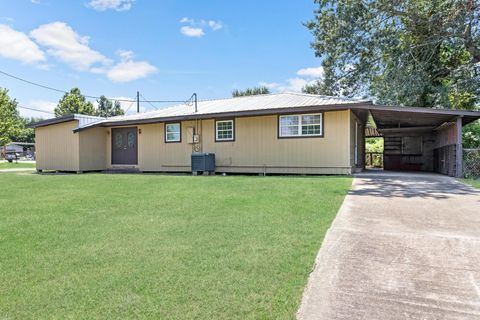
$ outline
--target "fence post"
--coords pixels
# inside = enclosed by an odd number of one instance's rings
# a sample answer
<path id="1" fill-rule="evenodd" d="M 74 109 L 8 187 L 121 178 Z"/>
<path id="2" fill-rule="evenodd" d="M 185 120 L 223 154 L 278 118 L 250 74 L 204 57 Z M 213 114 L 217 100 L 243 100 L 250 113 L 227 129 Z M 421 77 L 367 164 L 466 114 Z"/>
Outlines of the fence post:
<path id="1" fill-rule="evenodd" d="M 455 175 L 458 179 L 459 178 L 463 177 L 463 160 L 462 139 L 462 118 L 460 115 L 456 120 L 456 170 Z"/>

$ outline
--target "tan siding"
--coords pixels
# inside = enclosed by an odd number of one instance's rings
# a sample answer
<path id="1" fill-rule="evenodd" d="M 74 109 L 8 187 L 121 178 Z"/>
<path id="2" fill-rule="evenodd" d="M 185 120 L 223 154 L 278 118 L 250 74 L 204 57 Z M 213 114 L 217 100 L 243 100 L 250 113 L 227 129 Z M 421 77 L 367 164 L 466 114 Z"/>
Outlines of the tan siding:
<path id="1" fill-rule="evenodd" d="M 188 171 L 190 167 L 190 158 L 194 145 L 187 143 L 187 132 L 189 127 L 196 127 L 201 137 L 200 151 L 215 153 L 219 172 L 253 172 L 284 173 L 347 174 L 351 173 L 349 134 L 350 136 L 349 111 L 337 111 L 324 113 L 324 138 L 310 138 L 278 139 L 277 116 L 245 117 L 235 119 L 235 142 L 215 142 L 214 120 L 207 120 L 199 121 L 197 127 L 195 121 L 182 121 L 182 143 L 164 143 L 164 123 L 143 125 L 137 126 L 141 131 L 138 142 L 139 159 L 138 168 L 143 171 Z M 106 151 L 107 166 L 111 168 L 111 139 L 110 134 L 106 140 L 107 146 Z"/>
<path id="2" fill-rule="evenodd" d="M 99 127 L 79 132 L 79 151 L 80 169 L 81 171 L 98 170 L 102 170 L 106 169 L 106 143 L 107 129 Z"/>
<path id="3" fill-rule="evenodd" d="M 281 167 L 326 168 L 349 167 L 348 142 L 348 112 L 343 110 L 338 112 L 328 112 L 324 114 L 324 138 L 302 138 L 278 139 L 278 116 L 248 117 L 235 119 L 235 128 L 236 134 L 234 142 L 214 142 L 214 120 L 203 121 L 203 135 L 202 140 L 204 152 L 212 152 L 216 154 L 217 166 Z"/>
<path id="4" fill-rule="evenodd" d="M 72 132 L 79 125 L 77 120 L 67 122 L 43 127 L 35 128 L 36 144 L 36 165 L 38 170 L 79 171 L 79 135 Z"/>

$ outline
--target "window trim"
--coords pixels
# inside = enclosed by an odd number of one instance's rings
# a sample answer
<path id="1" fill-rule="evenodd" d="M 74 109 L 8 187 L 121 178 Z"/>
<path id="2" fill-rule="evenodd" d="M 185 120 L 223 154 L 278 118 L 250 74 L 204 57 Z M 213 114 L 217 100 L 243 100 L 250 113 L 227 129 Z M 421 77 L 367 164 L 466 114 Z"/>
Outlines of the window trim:
<path id="1" fill-rule="evenodd" d="M 277 117 L 277 138 L 280 139 L 294 139 L 315 138 L 324 138 L 325 134 L 324 117 L 324 112 L 316 112 L 312 113 L 298 113 L 278 114 Z M 302 135 L 286 136 L 282 136 L 281 133 L 281 128 L 280 121 L 281 117 L 288 116 L 305 116 L 307 115 L 320 115 L 321 117 L 321 134 L 309 135 Z M 301 127 L 301 124 L 299 124 L 299 127 Z"/>
<path id="2" fill-rule="evenodd" d="M 227 119 L 215 119 L 214 128 L 214 134 L 215 142 L 234 142 L 236 138 L 235 125 L 235 119 L 229 118 L 225 118 Z M 217 132 L 217 126 L 218 122 L 231 122 L 232 124 L 232 138 L 230 139 L 218 139 Z"/>
<path id="3" fill-rule="evenodd" d="M 168 122 L 164 123 L 164 142 L 167 143 L 181 143 L 182 141 L 182 123 L 180 122 Z M 167 138 L 167 125 L 171 125 L 172 124 L 179 124 L 179 130 L 180 135 L 179 140 L 172 140 L 168 141 Z"/>

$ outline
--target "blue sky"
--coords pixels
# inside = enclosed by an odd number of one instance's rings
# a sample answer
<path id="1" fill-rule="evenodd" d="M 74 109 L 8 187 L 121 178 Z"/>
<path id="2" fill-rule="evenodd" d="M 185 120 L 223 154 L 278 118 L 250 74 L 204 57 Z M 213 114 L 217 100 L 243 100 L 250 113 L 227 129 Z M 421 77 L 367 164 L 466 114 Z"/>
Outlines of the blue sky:
<path id="1" fill-rule="evenodd" d="M 66 1 L 46 0 L 0 0 L 0 70 L 36 82 L 68 91 L 72 87 L 79 87 L 83 93 L 95 96 L 103 94 L 109 97 L 133 98 L 138 90 L 149 100 L 185 100 L 195 91 L 200 99 L 229 97 L 232 90 L 265 84 L 275 91 L 298 91 L 306 83 L 321 75 L 320 62 L 310 47 L 312 36 L 301 23 L 313 18 L 314 0 L 238 1 L 212 0 L 207 1 L 141 0 L 70 0 Z M 17 99 L 21 105 L 51 111 L 63 94 L 31 86 L 0 74 L 0 87 L 8 87 L 11 96 Z M 30 111 L 21 110 L 24 116 L 41 115 Z M 143 104 L 142 110 L 152 110 L 151 105 Z"/>

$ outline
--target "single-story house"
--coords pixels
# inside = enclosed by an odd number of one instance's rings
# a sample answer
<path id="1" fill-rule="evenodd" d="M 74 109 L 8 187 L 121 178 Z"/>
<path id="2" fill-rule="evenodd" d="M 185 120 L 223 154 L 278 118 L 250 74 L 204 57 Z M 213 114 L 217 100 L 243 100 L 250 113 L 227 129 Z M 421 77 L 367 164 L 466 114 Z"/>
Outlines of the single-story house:
<path id="1" fill-rule="evenodd" d="M 6 145 L 2 147 L 0 147 L 2 156 L 1 157 L 3 158 L 7 152 L 14 152 L 19 154 L 23 156 L 24 155 L 29 155 L 33 156 L 35 152 L 35 144 L 33 143 L 17 142 L 11 142 Z"/>
<path id="2" fill-rule="evenodd" d="M 462 163 L 461 127 L 480 118 L 480 112 L 375 105 L 371 101 L 295 93 L 271 94 L 201 101 L 179 105 L 144 113 L 108 118 L 100 118 L 75 114 L 38 122 L 32 125 L 35 129 L 38 170 L 76 171 L 112 170 L 130 168 L 145 172 L 190 172 L 192 153 L 214 153 L 216 158 L 216 171 L 231 173 L 317 174 L 351 174 L 364 168 L 365 128 L 370 114 L 376 124 L 376 128 L 385 138 L 385 169 L 435 171 L 451 175 L 460 175 Z"/>

